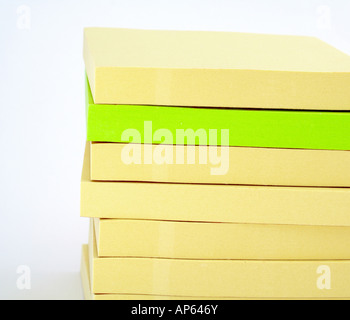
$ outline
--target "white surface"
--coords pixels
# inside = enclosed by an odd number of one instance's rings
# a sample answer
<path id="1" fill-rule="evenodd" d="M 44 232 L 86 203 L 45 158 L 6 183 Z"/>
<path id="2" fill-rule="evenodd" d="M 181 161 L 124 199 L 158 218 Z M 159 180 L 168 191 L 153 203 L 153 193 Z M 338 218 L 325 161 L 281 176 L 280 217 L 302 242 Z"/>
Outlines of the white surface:
<path id="1" fill-rule="evenodd" d="M 82 294 L 79 275 L 81 245 L 87 242 L 88 232 L 88 221 L 79 217 L 79 185 L 85 141 L 84 86 L 84 68 L 82 56 L 83 27 L 88 26 L 100 26 L 157 29 L 210 30 L 307 35 L 317 36 L 350 54 L 350 0 L 238 0 L 146 0 L 72 0 L 0 0 L 0 94 L 1 98 L 0 137 L 1 152 L 0 163 L 0 212 L 1 216 L 0 233 L 0 299 L 82 299 Z M 17 267 L 21 265 L 27 265 L 31 271 L 31 290 L 18 290 L 16 284 L 18 276 Z"/>

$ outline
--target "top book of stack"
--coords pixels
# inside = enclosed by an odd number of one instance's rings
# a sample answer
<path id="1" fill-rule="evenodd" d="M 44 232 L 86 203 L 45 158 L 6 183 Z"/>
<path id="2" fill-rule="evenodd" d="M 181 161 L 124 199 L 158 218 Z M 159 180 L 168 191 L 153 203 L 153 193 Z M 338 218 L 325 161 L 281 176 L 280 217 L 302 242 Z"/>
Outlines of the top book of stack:
<path id="1" fill-rule="evenodd" d="M 269 109 L 322 110 L 350 110 L 350 57 L 316 38 L 309 37 L 251 34 L 223 32 L 133 30 L 128 29 L 86 28 L 85 33 L 84 56 L 87 74 L 95 104 L 151 105 L 168 106 Z"/>

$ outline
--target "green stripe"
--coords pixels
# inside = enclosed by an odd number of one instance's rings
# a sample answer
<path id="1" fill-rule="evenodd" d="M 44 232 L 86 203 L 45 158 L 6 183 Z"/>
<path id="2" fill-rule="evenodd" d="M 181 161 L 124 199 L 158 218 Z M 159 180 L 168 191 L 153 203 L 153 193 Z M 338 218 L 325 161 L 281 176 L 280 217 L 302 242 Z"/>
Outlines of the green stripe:
<path id="1" fill-rule="evenodd" d="M 161 143 L 153 139 L 144 139 L 144 121 L 152 121 L 153 133 L 159 129 L 168 129 L 175 138 L 177 129 L 191 129 L 195 131 L 199 129 L 214 129 L 218 130 L 218 145 L 222 144 L 220 133 L 222 129 L 229 129 L 229 146 L 307 149 L 350 150 L 350 112 L 286 111 L 197 108 L 121 105 L 95 105 L 88 82 L 86 88 L 87 98 L 87 141 L 114 142 L 130 142 L 122 140 L 122 133 L 128 129 L 136 129 L 142 134 L 141 139 L 132 141 L 138 143 Z"/>

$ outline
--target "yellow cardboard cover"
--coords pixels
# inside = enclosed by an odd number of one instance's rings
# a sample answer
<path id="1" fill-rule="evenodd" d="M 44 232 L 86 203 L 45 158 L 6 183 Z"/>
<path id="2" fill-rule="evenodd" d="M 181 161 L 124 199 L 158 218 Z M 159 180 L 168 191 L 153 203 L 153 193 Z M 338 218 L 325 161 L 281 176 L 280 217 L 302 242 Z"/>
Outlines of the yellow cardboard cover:
<path id="1" fill-rule="evenodd" d="M 163 159 L 157 159 L 157 145 L 132 145 L 120 143 L 91 143 L 91 179 L 95 181 L 123 181 L 218 184 L 258 185 L 287 186 L 344 187 L 350 187 L 350 151 L 344 151 L 285 149 L 232 147 L 218 147 L 218 151 L 213 147 L 166 146 L 173 156 L 170 162 Z M 133 154 L 127 150 L 140 151 Z M 151 161 L 147 161 L 147 152 Z"/>
<path id="2" fill-rule="evenodd" d="M 253 34 L 225 32 L 139 30 L 98 28 L 89 28 L 85 30 L 84 53 L 85 64 L 93 95 L 96 104 L 125 104 L 209 107 L 332 110 L 350 110 L 350 57 L 316 38 L 308 37 Z"/>
<path id="3" fill-rule="evenodd" d="M 95 294 L 91 292 L 90 277 L 89 273 L 90 271 L 89 258 L 88 245 L 83 245 L 82 250 L 81 272 L 81 276 L 84 296 L 85 300 L 98 300 L 105 301 L 112 300 L 143 300 L 147 301 L 160 300 L 189 300 L 187 301 L 196 300 L 207 300 L 207 298 L 201 297 L 187 297 L 165 296 L 143 295 L 139 295 L 111 294 Z M 248 298 L 228 298 L 224 300 L 253 300 Z M 306 300 L 331 300 L 333 299 L 323 298 L 317 299 L 315 298 L 314 297 Z M 211 297 L 210 300 L 223 300 L 223 298 L 219 298 Z M 262 298 L 258 300 L 272 300 L 270 299 L 264 299 Z M 300 299 L 296 298 L 292 300 Z M 348 300 L 345 297 L 344 300 Z M 339 300 L 338 298 L 333 300 Z"/>
<path id="4" fill-rule="evenodd" d="M 350 260 L 350 227 L 325 227 L 241 224 L 181 222 L 163 221 L 108 219 L 94 219 L 97 244 L 98 257 L 118 257 L 192 259 L 215 260 L 230 259 L 243 260 Z"/>

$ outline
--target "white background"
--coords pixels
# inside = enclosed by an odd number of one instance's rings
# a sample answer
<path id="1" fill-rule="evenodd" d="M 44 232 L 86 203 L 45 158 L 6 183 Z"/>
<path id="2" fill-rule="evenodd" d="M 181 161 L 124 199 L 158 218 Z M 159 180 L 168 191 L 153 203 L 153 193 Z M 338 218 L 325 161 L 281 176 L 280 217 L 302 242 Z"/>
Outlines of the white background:
<path id="1" fill-rule="evenodd" d="M 88 220 L 79 217 L 79 187 L 85 139 L 84 84 L 84 66 L 82 56 L 83 27 L 98 26 L 159 29 L 237 31 L 246 32 L 304 35 L 314 35 L 350 54 L 350 0 L 175 0 L 171 1 L 161 0 L 0 0 L 0 236 L 0 299 L 83 299 L 79 275 L 81 247 L 88 240 Z M 19 290 L 16 285 L 17 268 L 23 264 L 31 269 L 31 290 Z"/>

